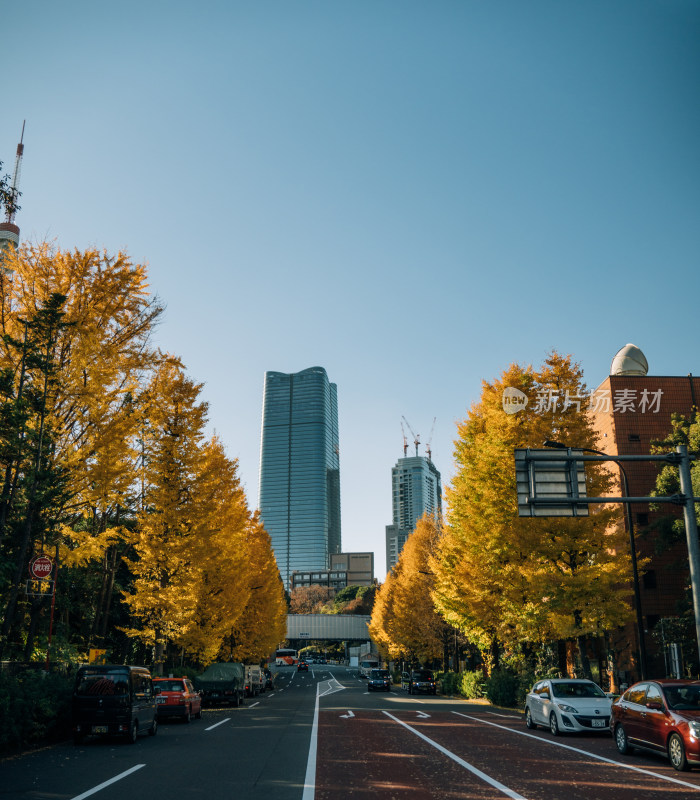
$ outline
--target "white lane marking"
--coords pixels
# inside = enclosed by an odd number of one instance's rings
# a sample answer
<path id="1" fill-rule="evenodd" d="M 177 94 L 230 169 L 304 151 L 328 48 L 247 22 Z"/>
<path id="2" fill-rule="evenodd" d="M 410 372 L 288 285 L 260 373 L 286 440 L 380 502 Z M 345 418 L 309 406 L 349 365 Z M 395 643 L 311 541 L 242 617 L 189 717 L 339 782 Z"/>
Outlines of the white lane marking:
<path id="1" fill-rule="evenodd" d="M 122 773 L 79 795 L 71 799 L 74 800 L 81 800 L 90 796 L 136 771 L 146 766 L 145 764 L 139 764 Z"/>
<path id="2" fill-rule="evenodd" d="M 488 725 L 542 742 L 549 745 L 557 746 L 592 758 L 619 767 L 655 777 L 660 779 L 700 791 L 700 786 L 686 782 L 618 761 L 556 741 L 543 738 L 537 735 L 518 730 L 483 719 L 469 716 L 460 712 L 453 711 L 452 713 L 474 721 Z"/>
<path id="3" fill-rule="evenodd" d="M 350 710 L 348 710 L 346 715 L 340 715 L 340 718 L 344 718 L 347 719 L 352 718 L 355 716 L 353 712 Z"/>
<path id="4" fill-rule="evenodd" d="M 495 712 L 487 711 L 486 713 L 490 714 L 491 715 L 503 718 L 519 720 L 522 720 L 522 716 L 513 715 L 501 714 Z"/>
<path id="5" fill-rule="evenodd" d="M 320 696 L 324 696 L 335 693 L 339 691 L 345 690 L 346 687 L 339 683 L 335 678 L 331 678 L 331 679 L 327 681 L 328 685 L 325 691 L 321 692 Z M 317 684 L 318 688 L 317 691 L 320 691 L 320 687 L 322 683 Z"/>
<path id="6" fill-rule="evenodd" d="M 225 719 L 207 728 L 205 728 L 205 732 L 213 729 L 229 721 L 232 718 L 225 718 Z"/>
<path id="7" fill-rule="evenodd" d="M 387 711 L 383 711 L 383 713 L 429 744 L 464 768 L 472 773 L 513 800 L 526 800 L 526 798 L 497 781 L 443 747 L 423 734 L 397 718 Z"/>
<path id="8" fill-rule="evenodd" d="M 259 705 L 260 701 L 258 701 L 249 706 L 247 707 L 251 709 Z"/>
<path id="9" fill-rule="evenodd" d="M 307 761 L 307 766 L 304 783 L 304 788 L 302 796 L 302 800 L 314 800 L 315 794 L 315 785 L 317 750 L 318 726 L 319 707 L 320 684 L 318 684 L 312 728 Z"/>
<path id="10" fill-rule="evenodd" d="M 417 712 L 417 717 L 420 718 L 430 718 L 430 715 L 427 714 L 421 711 Z"/>

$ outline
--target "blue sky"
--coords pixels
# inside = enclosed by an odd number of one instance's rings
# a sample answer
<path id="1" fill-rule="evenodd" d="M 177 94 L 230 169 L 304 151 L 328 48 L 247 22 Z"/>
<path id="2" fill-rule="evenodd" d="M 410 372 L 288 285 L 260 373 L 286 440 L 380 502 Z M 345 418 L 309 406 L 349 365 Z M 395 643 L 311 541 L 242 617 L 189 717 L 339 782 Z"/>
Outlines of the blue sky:
<path id="1" fill-rule="evenodd" d="M 27 120 L 18 223 L 25 241 L 51 240 L 62 248 L 126 249 L 134 261 L 148 264 L 151 288 L 168 308 L 155 341 L 182 358 L 210 404 L 210 422 L 235 458 L 252 507 L 257 504 L 263 373 L 323 366 L 339 389 L 343 549 L 375 551 L 378 577 L 384 577 L 384 526 L 391 522 L 391 467 L 402 454 L 401 415 L 425 441 L 434 419 L 433 460 L 449 483 L 456 423 L 480 395 L 482 379 L 493 379 L 512 362 L 539 364 L 551 348 L 577 357 L 593 387 L 606 377 L 615 351 L 632 341 L 646 353 L 652 374 L 700 373 L 697 258 L 700 251 L 700 3 L 688 0 L 431 0 L 303 0 L 90 2 L 25 0 L 3 7 L 3 111 L 0 117 L 0 158 L 10 173 L 23 119 Z"/>

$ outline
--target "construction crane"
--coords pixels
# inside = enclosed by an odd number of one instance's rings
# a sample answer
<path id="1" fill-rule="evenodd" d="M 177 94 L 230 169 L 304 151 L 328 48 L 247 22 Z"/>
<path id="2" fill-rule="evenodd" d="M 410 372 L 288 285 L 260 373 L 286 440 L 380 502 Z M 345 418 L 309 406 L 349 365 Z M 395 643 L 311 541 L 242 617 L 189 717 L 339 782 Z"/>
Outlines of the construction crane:
<path id="1" fill-rule="evenodd" d="M 404 459 L 407 455 L 407 453 L 408 445 L 404 427 L 403 422 L 401 422 L 401 428 L 403 437 L 403 441 Z"/>
<path id="2" fill-rule="evenodd" d="M 404 416 L 402 416 L 402 419 L 406 424 L 410 432 L 414 439 L 414 443 L 416 451 L 416 456 L 418 456 L 418 448 L 420 441 L 419 434 L 415 434 L 410 425 Z"/>
<path id="3" fill-rule="evenodd" d="M 12 197 L 12 201 L 6 205 L 6 223 L 13 223 L 15 215 L 18 209 L 17 200 L 21 193 L 18 190 L 21 171 L 21 165 L 24 147 L 23 142 L 23 138 L 25 127 L 26 119 L 23 124 L 20 142 L 17 147 L 15 164 L 10 191 Z"/>
<path id="4" fill-rule="evenodd" d="M 434 417 L 429 437 L 425 447 L 427 454 L 428 460 L 432 460 L 431 456 L 432 454 L 431 446 L 434 430 L 436 419 L 436 417 Z"/>

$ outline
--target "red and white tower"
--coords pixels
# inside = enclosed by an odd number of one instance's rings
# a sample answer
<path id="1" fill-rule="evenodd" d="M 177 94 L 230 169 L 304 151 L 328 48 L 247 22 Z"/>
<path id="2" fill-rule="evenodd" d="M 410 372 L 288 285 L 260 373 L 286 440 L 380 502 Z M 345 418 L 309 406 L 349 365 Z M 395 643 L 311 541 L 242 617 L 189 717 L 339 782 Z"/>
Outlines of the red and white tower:
<path id="1" fill-rule="evenodd" d="M 7 208 L 5 217 L 5 221 L 0 223 L 0 259 L 4 250 L 13 249 L 17 249 L 19 242 L 19 237 L 20 229 L 14 222 L 15 215 L 17 210 L 16 201 L 19 195 L 19 183 L 21 171 L 21 165 L 24 147 L 23 140 L 25 121 L 23 124 L 20 142 L 17 147 L 15 164 L 10 189 L 13 201 Z"/>

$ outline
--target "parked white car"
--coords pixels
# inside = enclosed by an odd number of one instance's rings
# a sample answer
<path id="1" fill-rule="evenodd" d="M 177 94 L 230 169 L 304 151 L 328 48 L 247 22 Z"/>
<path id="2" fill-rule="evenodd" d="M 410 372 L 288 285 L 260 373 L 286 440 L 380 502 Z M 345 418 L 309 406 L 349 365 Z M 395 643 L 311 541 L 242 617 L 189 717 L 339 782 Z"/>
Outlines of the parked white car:
<path id="1" fill-rule="evenodd" d="M 611 700 L 594 681 L 583 679 L 545 679 L 535 683 L 530 693 L 526 696 L 525 719 L 527 728 L 533 729 L 539 726 L 548 727 L 553 736 L 565 732 L 598 731 L 610 733 Z"/>

